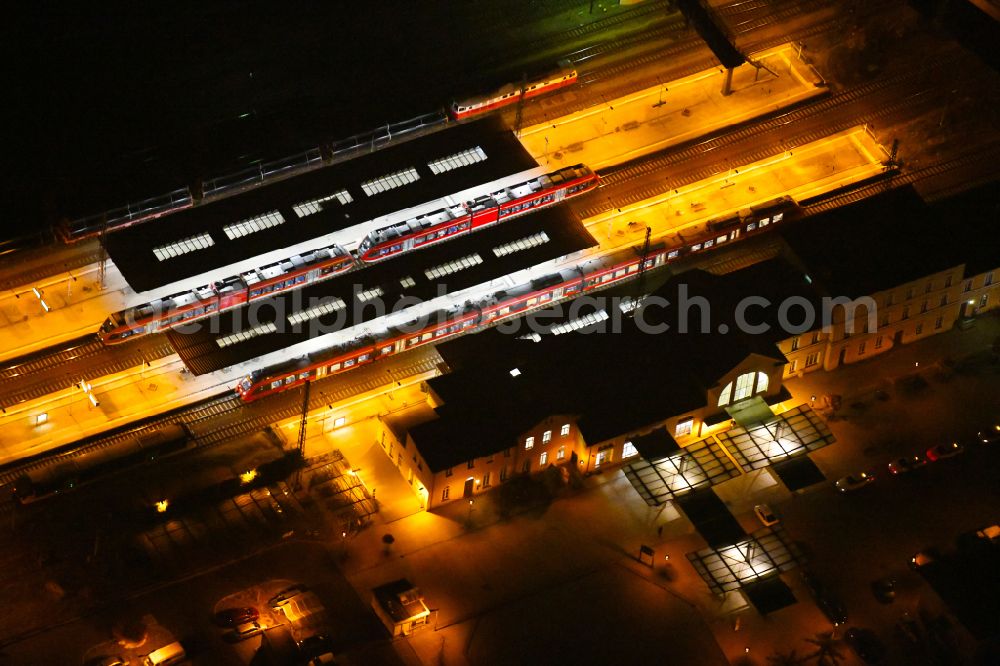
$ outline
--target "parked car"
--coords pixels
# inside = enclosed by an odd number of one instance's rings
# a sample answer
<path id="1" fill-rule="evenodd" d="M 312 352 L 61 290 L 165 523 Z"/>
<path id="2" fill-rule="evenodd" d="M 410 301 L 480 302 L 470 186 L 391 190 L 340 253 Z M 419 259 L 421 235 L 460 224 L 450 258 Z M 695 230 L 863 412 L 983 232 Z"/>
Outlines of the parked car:
<path id="1" fill-rule="evenodd" d="M 886 648 L 871 629 L 861 629 L 853 627 L 845 633 L 844 640 L 864 663 L 869 664 L 874 664 L 881 663 L 885 656 Z"/>
<path id="2" fill-rule="evenodd" d="M 937 550 L 933 548 L 926 548 L 914 554 L 910 560 L 910 566 L 914 569 L 919 569 L 935 562 L 939 559 L 939 554 Z"/>
<path id="3" fill-rule="evenodd" d="M 259 617 L 259 612 L 256 608 L 250 607 L 236 607 L 220 610 L 215 615 L 215 623 L 224 627 L 234 627 L 240 624 L 256 621 Z"/>
<path id="4" fill-rule="evenodd" d="M 845 607 L 839 599 L 830 593 L 816 577 L 811 572 L 803 571 L 802 575 L 806 585 L 814 599 L 819 609 L 835 627 L 842 625 L 847 622 L 847 613 Z"/>
<path id="5" fill-rule="evenodd" d="M 236 625 L 229 634 L 231 640 L 240 641 L 245 640 L 258 635 L 265 631 L 265 627 L 256 621 L 252 621 Z"/>
<path id="6" fill-rule="evenodd" d="M 917 455 L 905 456 L 892 461 L 888 465 L 888 469 L 889 473 L 895 475 L 904 474 L 923 467 L 927 464 L 927 460 L 923 456 Z"/>
<path id="7" fill-rule="evenodd" d="M 1000 525 L 995 524 L 976 531 L 976 536 L 985 540 L 996 543 L 1000 542 Z"/>
<path id="8" fill-rule="evenodd" d="M 995 424 L 981 430 L 977 434 L 977 438 L 981 443 L 988 444 L 992 444 L 1000 442 L 1000 424 Z"/>
<path id="9" fill-rule="evenodd" d="M 943 459 L 954 457 L 964 453 L 965 449 L 963 445 L 957 442 L 936 445 L 927 450 L 926 455 L 927 459 L 933 462 Z"/>
<path id="10" fill-rule="evenodd" d="M 322 635 L 313 635 L 298 642 L 298 646 L 303 656 L 310 658 L 319 656 L 323 654 L 332 652 L 332 642 L 329 637 Z"/>
<path id="11" fill-rule="evenodd" d="M 268 606 L 276 611 L 288 603 L 293 598 L 309 590 L 305 585 L 298 584 L 289 587 L 279 592 L 268 601 Z"/>
<path id="12" fill-rule="evenodd" d="M 875 475 L 871 472 L 860 472 L 860 473 L 849 475 L 838 480 L 835 485 L 838 491 L 843 493 L 855 491 L 866 486 L 875 481 Z"/>
<path id="13" fill-rule="evenodd" d="M 772 511 L 768 505 L 764 504 L 754 506 L 754 511 L 759 520 L 766 528 L 776 524 L 780 521 Z"/>
<path id="14" fill-rule="evenodd" d="M 892 603 L 896 596 L 896 580 L 890 577 L 886 577 L 875 580 L 871 584 L 871 588 L 874 595 L 879 602 L 886 604 Z"/>

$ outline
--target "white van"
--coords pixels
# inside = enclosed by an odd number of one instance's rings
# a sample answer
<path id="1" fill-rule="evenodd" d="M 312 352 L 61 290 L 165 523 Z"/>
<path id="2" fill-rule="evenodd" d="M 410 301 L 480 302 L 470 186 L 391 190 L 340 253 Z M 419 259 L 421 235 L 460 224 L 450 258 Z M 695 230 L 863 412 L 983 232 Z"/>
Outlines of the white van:
<path id="1" fill-rule="evenodd" d="M 185 659 L 186 655 L 182 645 L 178 642 L 174 642 L 148 654 L 143 661 L 143 666 L 167 666 L 179 663 Z"/>

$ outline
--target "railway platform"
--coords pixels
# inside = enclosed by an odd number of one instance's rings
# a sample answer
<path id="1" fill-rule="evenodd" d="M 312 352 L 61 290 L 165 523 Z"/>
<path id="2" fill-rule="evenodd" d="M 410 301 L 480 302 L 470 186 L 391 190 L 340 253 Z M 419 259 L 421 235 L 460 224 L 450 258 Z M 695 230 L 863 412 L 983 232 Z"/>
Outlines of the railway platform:
<path id="1" fill-rule="evenodd" d="M 732 94 L 724 97 L 721 92 L 725 71 L 717 67 L 659 85 L 544 123 L 525 128 L 520 136 L 523 145 L 540 164 L 558 167 L 584 162 L 596 169 L 612 166 L 711 134 L 728 127 L 781 110 L 828 93 L 823 80 L 813 67 L 802 60 L 795 45 L 785 44 L 750 56 L 760 68 L 748 63 L 736 69 L 733 76 Z"/>

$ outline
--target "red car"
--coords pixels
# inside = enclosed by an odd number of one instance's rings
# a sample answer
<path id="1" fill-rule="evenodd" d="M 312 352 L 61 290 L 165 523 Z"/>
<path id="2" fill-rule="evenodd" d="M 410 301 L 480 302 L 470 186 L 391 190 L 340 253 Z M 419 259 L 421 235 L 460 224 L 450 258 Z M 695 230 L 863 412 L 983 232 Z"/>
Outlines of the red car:
<path id="1" fill-rule="evenodd" d="M 964 453 L 964 446 L 956 441 L 948 444 L 939 444 L 927 450 L 926 455 L 927 459 L 933 462 L 943 459 L 954 457 Z"/>
<path id="2" fill-rule="evenodd" d="M 226 627 L 234 627 L 241 624 L 256 621 L 259 617 L 259 612 L 256 608 L 250 607 L 241 607 L 237 608 L 230 608 L 221 610 L 215 614 L 215 621 L 218 625 Z"/>

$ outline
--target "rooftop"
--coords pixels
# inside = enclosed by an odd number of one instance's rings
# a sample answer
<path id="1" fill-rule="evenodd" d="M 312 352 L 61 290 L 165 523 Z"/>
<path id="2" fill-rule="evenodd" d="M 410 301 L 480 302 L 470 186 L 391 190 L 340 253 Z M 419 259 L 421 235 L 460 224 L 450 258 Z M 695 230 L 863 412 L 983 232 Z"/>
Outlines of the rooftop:
<path id="1" fill-rule="evenodd" d="M 774 260 L 720 277 L 695 270 L 672 278 L 654 293 L 672 304 L 667 309 L 648 305 L 642 314 L 646 324 L 669 324 L 669 331 L 645 334 L 634 319 L 620 317 L 609 308 L 608 325 L 620 319 L 620 332 L 590 333 L 584 330 L 558 335 L 542 335 L 538 343 L 494 330 L 448 342 L 437 348 L 453 372 L 430 381 L 430 386 L 444 403 L 437 410 L 439 418 L 412 429 L 411 434 L 430 467 L 436 471 L 513 446 L 519 435 L 550 415 L 573 414 L 587 442 L 596 443 L 645 428 L 659 420 L 705 406 L 706 393 L 719 378 L 750 355 L 757 354 L 776 363 L 786 362 L 774 343 L 788 336 L 774 325 L 776 307 L 752 320 L 768 323 L 770 331 L 756 336 L 740 333 L 732 323 L 735 306 L 746 295 L 761 295 L 775 303 L 785 296 L 798 295 L 813 299 L 817 296 L 797 272 L 782 260 Z M 688 332 L 682 332 L 674 305 L 701 296 L 710 304 L 709 330 L 702 332 L 700 321 L 692 321 Z M 650 450 L 670 449 L 670 441 L 650 440 Z M 729 333 L 718 332 L 725 323 Z"/>
<path id="2" fill-rule="evenodd" d="M 149 222 L 108 234 L 105 242 L 109 255 L 134 291 L 143 292 L 263 254 L 430 201 L 538 166 L 497 116 L 472 123 L 464 123 L 337 164 L 275 182 L 227 198 L 197 206 Z M 444 159 L 478 148 L 481 160 L 462 160 L 462 167 L 443 169 L 438 166 Z"/>
<path id="3" fill-rule="evenodd" d="M 405 622 L 429 614 L 429 610 L 424 602 L 423 597 L 415 587 L 407 579 L 399 579 L 373 589 L 373 594 L 380 607 L 397 623 Z"/>
<path id="4" fill-rule="evenodd" d="M 968 276 L 1000 266 L 1000 244 L 983 241 L 997 234 L 997 202 L 1000 198 L 1000 184 L 994 182 L 929 207 L 911 186 L 895 189 L 844 207 L 805 219 L 784 229 L 780 233 L 820 287 L 832 295 L 855 298 L 891 288 L 966 263 Z"/>
<path id="5" fill-rule="evenodd" d="M 168 332 L 169 340 L 191 372 L 199 375 L 229 367 L 316 337 L 321 334 L 375 320 L 411 300 L 410 305 L 471 287 L 594 245 L 594 241 L 566 206 L 539 210 L 508 223 L 496 225 L 286 293 L 254 301 L 250 304 Z M 300 324 L 296 330 L 283 320 Z M 381 306 L 369 304 L 376 296 Z M 509 252 L 512 243 L 520 249 Z"/>

